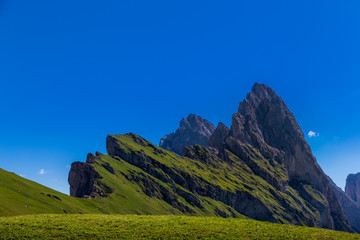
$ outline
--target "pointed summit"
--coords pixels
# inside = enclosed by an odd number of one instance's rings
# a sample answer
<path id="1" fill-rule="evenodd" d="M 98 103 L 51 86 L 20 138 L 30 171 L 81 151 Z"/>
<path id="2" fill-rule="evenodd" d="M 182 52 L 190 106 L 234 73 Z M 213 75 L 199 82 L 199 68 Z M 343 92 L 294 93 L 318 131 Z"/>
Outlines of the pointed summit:
<path id="1" fill-rule="evenodd" d="M 257 82 L 256 81 L 252 88 L 252 92 L 254 93 L 259 92 L 266 92 L 270 94 L 271 95 L 276 95 L 274 90 L 266 85 L 265 84 L 261 84 Z"/>
<path id="2" fill-rule="evenodd" d="M 277 97 L 278 97 L 273 89 L 264 84 L 256 83 L 253 85 L 251 94 L 252 93 L 260 97 L 272 98 Z"/>
<path id="3" fill-rule="evenodd" d="M 310 186 L 327 198 L 327 203 L 323 206 L 320 212 L 321 217 L 319 225 L 326 228 L 341 230 L 347 228 L 343 223 L 344 215 L 334 193 L 330 188 L 328 179 L 318 164 L 295 118 L 283 101 L 270 87 L 262 84 L 256 83 L 244 101 L 240 103 L 239 108 L 237 113 L 233 114 L 231 129 L 229 135 L 225 141 L 228 149 L 243 159 L 250 157 L 243 144 L 250 146 L 258 150 L 261 155 L 266 159 L 272 159 L 285 167 L 288 179 L 284 181 L 269 177 L 264 171 L 256 173 L 261 176 L 282 191 L 286 191 L 288 185 L 297 190 L 301 196 L 311 202 L 315 199 L 311 196 L 306 194 L 306 190 L 304 186 Z M 257 167 L 252 169 L 257 172 Z"/>
<path id="4" fill-rule="evenodd" d="M 260 150 L 263 155 L 274 159 L 287 167 L 289 177 L 295 177 L 304 180 L 309 180 L 315 175 L 319 175 L 322 171 L 312 154 L 310 147 L 305 140 L 304 135 L 299 126 L 295 118 L 283 101 L 270 87 L 262 84 L 256 83 L 244 101 L 240 103 L 238 112 L 233 115 L 231 130 L 230 135 L 240 140 L 241 142 L 249 144 Z M 319 189 L 324 190 L 322 182 L 326 182 L 322 179 L 320 183 L 315 183 Z"/>
<path id="5" fill-rule="evenodd" d="M 200 116 L 193 114 L 189 114 L 188 118 L 183 118 L 180 122 L 180 126 L 175 133 L 171 133 L 163 137 L 160 141 L 159 146 L 163 148 L 174 152 L 180 155 L 182 155 L 185 147 L 195 145 L 193 144 L 198 144 L 202 146 L 206 146 L 210 137 L 213 133 L 215 129 L 214 125 L 207 120 L 200 117 Z"/>

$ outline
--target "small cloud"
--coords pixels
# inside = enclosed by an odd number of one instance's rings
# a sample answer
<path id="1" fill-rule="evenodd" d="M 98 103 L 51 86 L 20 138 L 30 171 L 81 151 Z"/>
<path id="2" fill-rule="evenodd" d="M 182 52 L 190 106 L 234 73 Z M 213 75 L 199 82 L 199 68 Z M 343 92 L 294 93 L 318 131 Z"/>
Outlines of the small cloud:
<path id="1" fill-rule="evenodd" d="M 41 169 L 39 172 L 40 175 L 43 175 L 47 173 L 44 169 Z"/>
<path id="2" fill-rule="evenodd" d="M 314 137 L 318 137 L 319 135 L 319 133 L 315 132 L 310 130 L 308 133 L 308 135 L 310 138 Z"/>
<path id="3" fill-rule="evenodd" d="M 66 169 L 69 169 L 70 167 L 70 165 L 66 165 Z"/>

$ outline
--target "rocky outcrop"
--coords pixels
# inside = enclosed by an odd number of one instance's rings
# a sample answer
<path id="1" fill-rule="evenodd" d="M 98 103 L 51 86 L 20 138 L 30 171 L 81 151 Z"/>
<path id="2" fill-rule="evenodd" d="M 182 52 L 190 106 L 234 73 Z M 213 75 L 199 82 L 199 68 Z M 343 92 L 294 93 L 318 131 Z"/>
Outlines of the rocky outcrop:
<path id="1" fill-rule="evenodd" d="M 345 192 L 354 202 L 359 203 L 360 203 L 360 173 L 356 173 L 358 174 L 349 174 L 346 180 Z"/>
<path id="2" fill-rule="evenodd" d="M 195 145 L 193 144 L 198 144 L 205 147 L 208 143 L 210 137 L 213 133 L 215 131 L 215 127 L 209 121 L 198 116 L 194 114 L 190 114 L 187 118 L 182 119 L 180 123 L 180 127 L 175 132 L 165 136 L 160 140 L 159 146 L 167 150 L 172 151 L 180 155 L 182 155 L 185 147 Z"/>
<path id="3" fill-rule="evenodd" d="M 89 163 L 90 164 L 95 162 L 95 155 L 91 153 L 88 153 L 86 161 L 86 163 Z"/>
<path id="4" fill-rule="evenodd" d="M 68 178 L 68 182 L 70 186 L 70 196 L 79 197 L 83 198 L 84 197 L 105 196 L 105 193 L 95 185 L 97 179 L 100 179 L 101 177 L 94 169 L 92 165 L 82 162 L 75 162 L 72 163 Z M 91 158 L 93 162 L 94 160 L 91 155 L 88 155 L 87 161 Z"/>
<path id="5" fill-rule="evenodd" d="M 354 201 L 340 188 L 329 178 L 330 185 L 336 196 L 340 204 L 344 211 L 352 229 L 359 233 L 360 233 L 360 205 Z"/>
<path id="6" fill-rule="evenodd" d="M 220 122 L 212 135 L 210 136 L 207 147 L 215 154 L 218 154 L 218 149 L 221 149 L 224 142 L 229 133 L 230 130 L 229 129 L 224 123 Z"/>

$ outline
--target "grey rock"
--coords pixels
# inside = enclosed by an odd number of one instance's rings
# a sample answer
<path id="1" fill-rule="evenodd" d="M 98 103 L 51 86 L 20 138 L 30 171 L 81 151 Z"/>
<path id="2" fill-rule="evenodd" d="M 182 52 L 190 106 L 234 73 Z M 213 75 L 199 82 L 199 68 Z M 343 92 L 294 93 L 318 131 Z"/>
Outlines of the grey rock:
<path id="1" fill-rule="evenodd" d="M 354 202 L 359 203 L 360 203 L 360 173 L 356 173 L 358 174 L 349 174 L 346 180 L 345 192 Z"/>
<path id="2" fill-rule="evenodd" d="M 284 163 L 288 171 L 289 177 L 311 182 L 318 189 L 325 193 L 327 180 L 323 172 L 317 163 L 313 155 L 295 118 L 283 101 L 272 89 L 262 84 L 255 83 L 251 93 L 249 93 L 244 101 L 240 103 L 238 112 L 233 115 L 230 136 L 237 138 L 243 143 L 248 143 L 260 151 L 262 155 L 276 160 L 280 163 Z"/>
<path id="3" fill-rule="evenodd" d="M 88 153 L 86 161 L 86 163 L 94 163 L 95 161 L 95 155 L 91 153 Z"/>
<path id="4" fill-rule="evenodd" d="M 187 118 L 182 119 L 180 123 L 180 127 L 177 129 L 175 133 L 168 134 L 161 139 L 159 146 L 167 150 L 172 151 L 180 155 L 182 155 L 185 147 L 195 145 L 193 144 L 198 144 L 205 147 L 208 143 L 210 136 L 214 133 L 215 129 L 214 125 L 207 120 L 200 117 L 194 114 L 190 114 Z"/>
<path id="5" fill-rule="evenodd" d="M 212 164 L 210 163 L 216 162 L 216 155 L 211 152 L 212 151 L 207 148 L 205 148 L 197 144 L 195 144 L 195 145 L 184 148 L 184 156 L 193 159 L 195 159 L 207 164 Z"/>
<path id="6" fill-rule="evenodd" d="M 115 171 L 113 167 L 108 163 L 105 163 L 101 165 L 108 171 L 113 174 L 115 174 Z"/>
<path id="7" fill-rule="evenodd" d="M 256 83 L 244 101 L 240 103 L 238 112 L 233 115 L 232 124 L 229 136 L 239 140 L 241 143 L 250 145 L 259 151 L 261 155 L 268 159 L 272 159 L 285 166 L 290 183 L 300 182 L 303 184 L 308 184 L 327 197 L 328 206 L 319 210 L 321 215 L 320 227 L 339 230 L 349 230 L 346 218 L 342 211 L 340 206 L 329 184 L 329 181 L 314 157 L 295 118 L 283 101 L 272 89 L 265 85 Z M 239 151 L 239 147 L 235 147 L 234 152 Z M 244 158 L 244 154 L 239 157 Z"/>
<path id="8" fill-rule="evenodd" d="M 360 233 L 360 205 L 354 201 L 340 188 L 329 178 L 330 185 L 338 200 L 342 208 L 343 209 L 352 229 L 359 233 Z"/>
<path id="9" fill-rule="evenodd" d="M 94 169 L 90 164 L 82 162 L 75 162 L 72 163 L 68 178 L 68 182 L 70 186 L 70 196 L 78 197 L 80 198 L 98 195 L 103 196 L 105 194 L 94 185 L 97 179 L 102 178 Z"/>
<path id="10" fill-rule="evenodd" d="M 214 154 L 218 154 L 219 149 L 221 149 L 227 136 L 228 136 L 230 130 L 224 123 L 220 122 L 214 132 L 210 137 L 208 143 L 208 148 L 211 149 Z"/>

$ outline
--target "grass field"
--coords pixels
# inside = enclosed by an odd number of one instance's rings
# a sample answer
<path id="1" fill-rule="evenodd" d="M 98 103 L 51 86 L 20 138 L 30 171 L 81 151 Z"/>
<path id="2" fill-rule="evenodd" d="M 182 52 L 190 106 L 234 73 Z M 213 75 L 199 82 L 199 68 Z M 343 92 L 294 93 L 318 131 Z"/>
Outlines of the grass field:
<path id="1" fill-rule="evenodd" d="M 276 224 L 252 220 L 242 219 L 210 217 L 162 216 L 125 215 L 32 215 L 12 217 L 0 217 L 0 239 L 108 239 L 307 239 L 360 239 L 360 235 L 322 229 Z"/>

